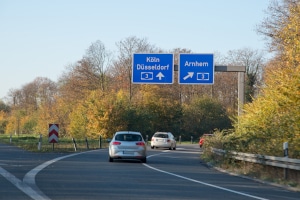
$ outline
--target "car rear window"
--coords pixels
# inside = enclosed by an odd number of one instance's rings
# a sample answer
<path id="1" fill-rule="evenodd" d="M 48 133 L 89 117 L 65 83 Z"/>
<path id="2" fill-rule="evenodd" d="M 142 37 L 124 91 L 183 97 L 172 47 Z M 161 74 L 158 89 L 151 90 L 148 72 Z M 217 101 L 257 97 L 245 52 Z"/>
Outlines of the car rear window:
<path id="1" fill-rule="evenodd" d="M 158 133 L 154 135 L 154 137 L 163 138 L 168 138 L 168 134 L 164 134 Z"/>
<path id="2" fill-rule="evenodd" d="M 142 141 L 142 137 L 140 135 L 132 134 L 118 134 L 117 136 L 116 134 L 115 140 L 122 141 Z"/>

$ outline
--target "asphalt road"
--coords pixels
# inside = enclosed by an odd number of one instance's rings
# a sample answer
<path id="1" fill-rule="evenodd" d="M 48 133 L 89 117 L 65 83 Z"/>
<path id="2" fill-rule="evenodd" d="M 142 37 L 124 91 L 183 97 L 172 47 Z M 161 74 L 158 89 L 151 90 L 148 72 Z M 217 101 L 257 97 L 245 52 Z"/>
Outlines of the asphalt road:
<path id="1" fill-rule="evenodd" d="M 122 161 L 108 162 L 108 149 L 103 149 L 80 153 L 68 154 L 46 153 L 32 153 L 21 150 L 15 147 L 0 144 L 0 199 L 50 199 L 54 200 L 65 199 L 168 199 L 228 199 L 232 200 L 269 199 L 280 200 L 284 199 L 293 200 L 300 200 L 300 192 L 289 191 L 281 188 L 261 183 L 251 180 L 229 175 L 208 167 L 201 161 L 200 156 L 201 153 L 198 145 L 178 145 L 177 150 L 173 151 L 162 149 L 148 149 L 148 159 L 146 164 L 136 161 Z"/>

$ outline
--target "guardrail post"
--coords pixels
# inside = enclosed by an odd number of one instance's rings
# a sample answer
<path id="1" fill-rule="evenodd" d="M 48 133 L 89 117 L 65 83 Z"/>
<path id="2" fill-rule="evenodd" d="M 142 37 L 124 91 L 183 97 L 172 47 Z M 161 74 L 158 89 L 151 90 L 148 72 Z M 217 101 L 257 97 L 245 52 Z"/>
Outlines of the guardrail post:
<path id="1" fill-rule="evenodd" d="M 42 134 L 40 134 L 38 145 L 38 149 L 40 152 L 41 148 L 42 138 Z"/>
<path id="2" fill-rule="evenodd" d="M 283 145 L 283 151 L 284 157 L 288 158 L 288 142 L 284 142 Z M 284 179 L 286 180 L 288 177 L 288 169 L 286 168 L 284 168 Z"/>
<path id="3" fill-rule="evenodd" d="M 89 145 L 87 137 L 86 138 L 85 140 L 86 144 L 87 150 L 89 150 Z"/>
<path id="4" fill-rule="evenodd" d="M 12 134 L 10 134 L 10 145 L 12 142 Z"/>
<path id="5" fill-rule="evenodd" d="M 179 137 L 179 144 L 181 144 L 181 134 Z"/>
<path id="6" fill-rule="evenodd" d="M 193 136 L 191 136 L 191 144 L 193 144 Z"/>
<path id="7" fill-rule="evenodd" d="M 77 149 L 77 145 L 76 142 L 74 138 L 72 138 L 73 143 L 75 151 L 76 153 Z"/>
<path id="8" fill-rule="evenodd" d="M 99 147 L 101 150 L 102 146 L 102 138 L 100 134 L 99 139 Z"/>

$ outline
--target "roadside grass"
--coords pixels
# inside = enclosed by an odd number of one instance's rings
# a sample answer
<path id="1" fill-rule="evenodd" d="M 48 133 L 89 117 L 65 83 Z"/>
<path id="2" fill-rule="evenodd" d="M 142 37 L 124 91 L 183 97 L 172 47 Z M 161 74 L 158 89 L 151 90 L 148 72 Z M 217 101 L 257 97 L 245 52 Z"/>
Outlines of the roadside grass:
<path id="1" fill-rule="evenodd" d="M 0 137 L 0 143 L 3 143 L 19 147 L 25 150 L 33 152 L 66 152 L 83 151 L 102 148 L 107 148 L 108 144 L 105 139 L 105 141 L 101 139 L 101 147 L 100 144 L 100 140 L 90 139 L 74 139 L 76 143 L 76 147 L 75 145 L 72 139 L 73 138 L 59 138 L 59 139 L 58 143 L 49 143 L 47 137 L 42 137 L 40 140 L 40 136 L 32 134 L 28 135 L 13 135 L 1 134 Z"/>

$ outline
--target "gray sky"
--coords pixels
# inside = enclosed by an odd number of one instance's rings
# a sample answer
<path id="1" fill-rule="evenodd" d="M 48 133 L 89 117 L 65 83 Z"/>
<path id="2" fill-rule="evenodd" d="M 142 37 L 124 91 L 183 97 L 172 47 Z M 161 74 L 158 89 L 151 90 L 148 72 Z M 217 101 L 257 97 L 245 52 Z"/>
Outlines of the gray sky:
<path id="1" fill-rule="evenodd" d="M 265 42 L 262 36 L 256 33 L 256 27 L 266 16 L 264 12 L 269 4 L 270 0 L 175 0 L 153 0 L 149 1 L 143 0 L 64 0 L 0 0 L 0 99 L 4 99 L 10 89 L 17 89 L 39 77 L 46 77 L 55 82 L 67 66 L 80 60 L 89 46 L 94 42 L 98 40 L 102 41 L 108 50 L 115 52 L 116 48 L 115 43 L 133 35 L 139 38 L 147 38 L 149 43 L 166 50 L 170 50 L 174 48 L 186 48 L 191 50 L 195 53 L 212 53 L 217 51 L 224 55 L 230 50 L 241 49 L 247 47 L 261 50 L 265 50 Z"/>

